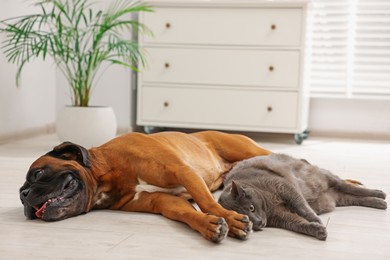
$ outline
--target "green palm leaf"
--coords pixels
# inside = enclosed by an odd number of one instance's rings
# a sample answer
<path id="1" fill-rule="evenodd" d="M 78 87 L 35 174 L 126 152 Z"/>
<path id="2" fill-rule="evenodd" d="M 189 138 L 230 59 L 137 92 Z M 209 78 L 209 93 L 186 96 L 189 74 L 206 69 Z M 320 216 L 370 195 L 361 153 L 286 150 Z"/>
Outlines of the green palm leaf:
<path id="1" fill-rule="evenodd" d="M 86 0 L 41 0 L 34 3 L 40 7 L 41 13 L 23 16 L 0 21 L 0 32 L 5 34 L 5 40 L 2 44 L 3 50 L 9 62 L 17 64 L 16 82 L 19 86 L 22 71 L 26 63 L 40 57 L 44 59 L 48 56 L 52 57 L 56 65 L 65 76 L 71 88 L 72 104 L 76 106 L 88 106 L 92 87 L 96 82 L 96 76 L 105 61 L 113 65 L 119 65 L 137 71 L 137 64 L 145 65 L 145 61 L 137 44 L 130 39 L 131 32 L 151 33 L 145 26 L 130 18 L 132 13 L 153 11 L 150 7 L 133 0 L 117 0 L 105 11 L 93 9 L 91 1 Z M 123 36 L 125 32 L 129 33 L 128 37 Z"/>

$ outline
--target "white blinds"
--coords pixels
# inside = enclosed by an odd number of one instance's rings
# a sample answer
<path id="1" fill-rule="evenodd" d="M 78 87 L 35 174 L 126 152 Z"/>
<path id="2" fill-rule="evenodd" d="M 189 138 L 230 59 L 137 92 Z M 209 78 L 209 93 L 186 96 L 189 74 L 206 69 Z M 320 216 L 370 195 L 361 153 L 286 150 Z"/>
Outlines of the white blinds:
<path id="1" fill-rule="evenodd" d="M 312 35 L 311 44 L 312 48 L 310 72 L 311 96 L 351 97 L 371 97 L 390 98 L 390 0 L 312 0 Z"/>

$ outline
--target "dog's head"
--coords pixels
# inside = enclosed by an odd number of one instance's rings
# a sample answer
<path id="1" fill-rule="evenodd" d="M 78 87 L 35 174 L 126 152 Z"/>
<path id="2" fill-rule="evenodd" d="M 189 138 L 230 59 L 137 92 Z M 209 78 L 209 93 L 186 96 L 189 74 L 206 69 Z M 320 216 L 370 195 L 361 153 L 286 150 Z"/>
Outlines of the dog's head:
<path id="1" fill-rule="evenodd" d="M 65 142 L 57 146 L 51 151 L 38 159 L 31 165 L 26 177 L 26 181 L 20 189 L 20 198 L 24 207 L 25 216 L 30 219 L 38 218 L 47 221 L 53 221 L 60 220 L 84 213 L 88 211 L 90 192 L 87 184 L 89 172 L 91 165 L 88 150 L 81 146 L 69 142 Z"/>

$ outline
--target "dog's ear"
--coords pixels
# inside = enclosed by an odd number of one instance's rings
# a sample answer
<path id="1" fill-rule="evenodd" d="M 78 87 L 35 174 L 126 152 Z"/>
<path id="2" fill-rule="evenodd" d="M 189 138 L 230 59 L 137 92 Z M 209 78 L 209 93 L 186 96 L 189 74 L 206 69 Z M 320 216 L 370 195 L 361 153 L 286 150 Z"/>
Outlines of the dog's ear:
<path id="1" fill-rule="evenodd" d="M 90 169 L 91 165 L 89 158 L 89 153 L 87 149 L 79 145 L 69 142 L 65 142 L 53 148 L 53 150 L 46 155 L 48 155 L 66 160 L 74 160 L 78 162 L 82 165 Z"/>

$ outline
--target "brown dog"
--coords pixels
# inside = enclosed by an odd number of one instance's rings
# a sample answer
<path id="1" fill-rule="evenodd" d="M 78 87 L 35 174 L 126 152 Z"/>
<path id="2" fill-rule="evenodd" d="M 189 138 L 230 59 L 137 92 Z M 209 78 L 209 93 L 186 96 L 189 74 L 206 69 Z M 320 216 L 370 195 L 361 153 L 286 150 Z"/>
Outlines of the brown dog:
<path id="1" fill-rule="evenodd" d="M 245 240 L 253 225 L 246 216 L 222 208 L 214 199 L 211 193 L 222 185 L 222 174 L 231 168 L 233 163 L 254 156 L 271 154 L 269 150 L 259 147 L 254 141 L 244 136 L 211 131 L 188 134 L 174 132 L 165 132 L 148 135 L 137 133 L 130 133 L 114 139 L 99 147 L 88 150 L 78 145 L 68 142 L 56 146 L 53 150 L 39 158 L 31 165 L 24 184 L 20 189 L 20 197 L 24 205 L 25 215 L 30 219 L 38 218 L 48 221 L 60 220 L 97 209 L 106 209 L 158 213 L 168 218 L 186 223 L 209 240 L 219 242 L 228 235 Z M 198 205 L 202 212 L 194 209 L 188 198 L 192 198 Z"/>

